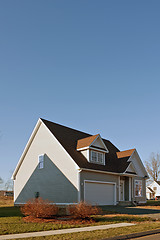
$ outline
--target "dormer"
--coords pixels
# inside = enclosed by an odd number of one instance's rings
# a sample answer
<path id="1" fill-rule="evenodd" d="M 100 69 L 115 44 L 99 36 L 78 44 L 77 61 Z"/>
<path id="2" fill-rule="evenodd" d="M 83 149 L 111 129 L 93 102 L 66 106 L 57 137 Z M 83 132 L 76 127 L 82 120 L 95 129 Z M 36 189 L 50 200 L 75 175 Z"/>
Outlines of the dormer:
<path id="1" fill-rule="evenodd" d="M 81 139 L 77 141 L 77 151 L 79 151 L 84 155 L 88 162 L 96 164 L 105 165 L 105 154 L 109 152 L 105 144 L 100 135 L 101 134 L 97 134 L 86 138 Z"/>

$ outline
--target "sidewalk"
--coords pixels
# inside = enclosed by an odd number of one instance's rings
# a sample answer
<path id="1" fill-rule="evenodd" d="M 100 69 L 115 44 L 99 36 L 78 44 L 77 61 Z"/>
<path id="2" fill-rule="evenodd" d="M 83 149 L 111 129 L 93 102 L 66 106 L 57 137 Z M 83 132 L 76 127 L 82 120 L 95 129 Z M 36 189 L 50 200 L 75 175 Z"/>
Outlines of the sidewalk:
<path id="1" fill-rule="evenodd" d="M 18 234 L 2 235 L 0 236 L 0 240 L 14 239 L 21 238 L 34 237 L 45 236 L 61 234 L 71 233 L 82 232 L 88 231 L 103 230 L 111 228 L 124 227 L 135 225 L 136 224 L 130 223 L 118 223 L 116 224 L 102 225 L 86 227 L 78 228 L 63 229 L 57 230 L 44 231 L 38 232 L 22 233 Z"/>

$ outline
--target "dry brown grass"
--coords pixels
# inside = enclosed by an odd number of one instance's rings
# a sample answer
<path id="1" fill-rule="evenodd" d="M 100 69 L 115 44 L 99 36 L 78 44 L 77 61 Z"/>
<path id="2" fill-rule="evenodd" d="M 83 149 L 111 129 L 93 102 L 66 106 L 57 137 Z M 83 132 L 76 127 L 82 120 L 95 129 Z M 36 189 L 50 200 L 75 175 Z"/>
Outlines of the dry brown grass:
<path id="1" fill-rule="evenodd" d="M 154 209 L 152 210 L 156 209 L 154 210 L 160 210 L 160 206 L 138 206 L 138 208 L 145 209 Z"/>
<path id="2" fill-rule="evenodd" d="M 13 206 L 14 204 L 13 197 L 7 196 L 0 196 L 0 207 L 7 206 Z"/>

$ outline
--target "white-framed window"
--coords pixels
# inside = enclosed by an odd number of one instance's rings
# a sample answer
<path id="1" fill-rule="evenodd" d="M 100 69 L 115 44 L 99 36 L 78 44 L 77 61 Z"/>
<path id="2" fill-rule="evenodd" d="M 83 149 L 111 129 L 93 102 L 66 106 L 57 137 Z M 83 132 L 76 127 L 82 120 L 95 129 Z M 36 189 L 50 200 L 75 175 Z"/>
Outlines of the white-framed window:
<path id="1" fill-rule="evenodd" d="M 135 197 L 141 197 L 142 195 L 142 180 L 135 180 Z"/>
<path id="2" fill-rule="evenodd" d="M 91 157 L 90 162 L 91 162 L 99 164 L 103 164 L 104 166 L 104 153 L 99 152 L 95 151 L 91 151 Z"/>
<path id="3" fill-rule="evenodd" d="M 38 158 L 38 167 L 39 169 L 43 169 L 44 167 L 44 153 L 43 155 L 39 155 Z"/>

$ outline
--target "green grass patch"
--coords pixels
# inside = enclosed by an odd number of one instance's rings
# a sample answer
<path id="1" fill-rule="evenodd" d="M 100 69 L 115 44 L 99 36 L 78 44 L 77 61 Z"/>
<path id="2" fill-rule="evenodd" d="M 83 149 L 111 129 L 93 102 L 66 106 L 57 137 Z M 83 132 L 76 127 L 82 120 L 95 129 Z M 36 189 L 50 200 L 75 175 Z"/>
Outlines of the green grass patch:
<path id="1" fill-rule="evenodd" d="M 9 206 L 5 207 L 0 207 L 0 217 L 13 217 L 17 216 L 22 217 L 22 214 L 19 207 Z"/>
<path id="2" fill-rule="evenodd" d="M 158 200 L 154 201 L 156 200 L 149 200 L 146 202 L 147 203 L 143 205 L 146 206 L 144 205 L 148 206 L 160 206 L 160 201 L 156 201 Z"/>
<path id="3" fill-rule="evenodd" d="M 141 223 L 134 226 L 124 227 L 111 229 L 103 230 L 98 230 L 90 232 L 85 232 L 75 233 L 56 235 L 52 236 L 48 236 L 44 237 L 45 236 L 40 237 L 36 237 L 20 239 L 23 240 L 64 240 L 98 240 L 107 238 L 112 237 L 129 234 L 133 233 L 146 231 L 160 228 L 160 224 L 159 222 L 155 223 L 157 222 L 153 223 Z"/>

